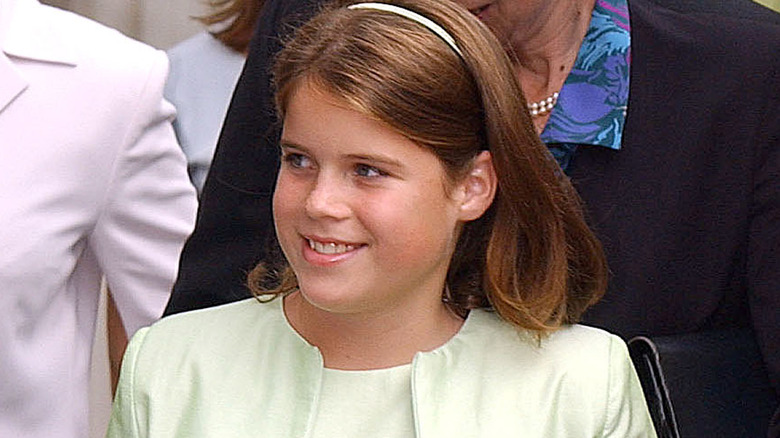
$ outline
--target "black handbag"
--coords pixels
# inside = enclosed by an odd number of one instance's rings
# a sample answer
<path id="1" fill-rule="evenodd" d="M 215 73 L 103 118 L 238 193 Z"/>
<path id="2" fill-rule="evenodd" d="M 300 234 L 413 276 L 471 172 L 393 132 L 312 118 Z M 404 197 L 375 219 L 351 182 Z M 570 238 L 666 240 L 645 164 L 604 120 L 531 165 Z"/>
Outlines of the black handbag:
<path id="1" fill-rule="evenodd" d="M 729 329 L 670 336 L 648 337 L 635 337 L 628 342 L 629 352 L 640 380 L 659 438 L 764 438 L 772 415 L 778 404 L 777 397 L 771 386 L 755 337 L 750 329 Z"/>

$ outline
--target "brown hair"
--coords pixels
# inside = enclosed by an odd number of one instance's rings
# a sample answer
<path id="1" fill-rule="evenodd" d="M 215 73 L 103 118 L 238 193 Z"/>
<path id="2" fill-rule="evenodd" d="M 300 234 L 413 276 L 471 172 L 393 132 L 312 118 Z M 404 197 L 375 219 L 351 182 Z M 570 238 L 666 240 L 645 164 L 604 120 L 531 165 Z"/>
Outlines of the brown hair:
<path id="1" fill-rule="evenodd" d="M 261 9 L 265 0 L 209 0 L 208 5 L 213 11 L 207 15 L 196 18 L 202 23 L 208 26 L 225 23 L 229 23 L 225 28 L 211 32 L 213 36 L 227 46 L 243 54 L 248 48 Z"/>
<path id="2" fill-rule="evenodd" d="M 502 318 L 516 326 L 543 333 L 577 321 L 586 308 L 600 298 L 606 286 L 606 263 L 599 243 L 585 223 L 578 196 L 534 130 L 523 96 L 506 53 L 490 31 L 466 10 L 450 2 L 435 0 L 392 0 L 387 2 L 418 12 L 448 30 L 463 53 L 462 58 L 433 32 L 416 22 L 396 14 L 373 10 L 349 10 L 342 1 L 329 6 L 297 31 L 277 58 L 274 74 L 278 112 L 283 119 L 288 101 L 297 87 L 307 81 L 367 115 L 386 123 L 442 159 L 450 179 L 457 180 L 468 172 L 473 158 L 482 150 L 490 150 L 499 182 L 495 200 L 484 216 L 464 226 L 447 275 L 448 291 L 444 301 L 462 315 L 472 308 L 493 308 Z M 288 267 L 274 289 L 265 289 L 268 272 L 262 265 L 250 274 L 250 287 L 256 295 L 289 293 L 297 287 L 294 275 Z"/>

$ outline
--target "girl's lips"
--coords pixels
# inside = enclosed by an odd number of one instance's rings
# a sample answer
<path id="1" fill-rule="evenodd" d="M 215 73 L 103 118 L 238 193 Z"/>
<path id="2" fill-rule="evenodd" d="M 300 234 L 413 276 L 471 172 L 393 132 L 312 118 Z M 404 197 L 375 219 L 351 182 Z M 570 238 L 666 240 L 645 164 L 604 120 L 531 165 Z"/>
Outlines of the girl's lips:
<path id="1" fill-rule="evenodd" d="M 329 242 L 326 243 L 311 239 L 307 239 L 310 248 L 315 251 L 321 254 L 342 254 L 353 250 L 357 247 L 352 244 Z"/>
<path id="2" fill-rule="evenodd" d="M 367 245 L 356 243 L 350 243 L 332 240 L 317 239 L 309 237 L 304 237 L 302 245 L 302 253 L 305 260 L 314 265 L 328 265 L 342 261 L 352 257 L 362 248 Z"/>

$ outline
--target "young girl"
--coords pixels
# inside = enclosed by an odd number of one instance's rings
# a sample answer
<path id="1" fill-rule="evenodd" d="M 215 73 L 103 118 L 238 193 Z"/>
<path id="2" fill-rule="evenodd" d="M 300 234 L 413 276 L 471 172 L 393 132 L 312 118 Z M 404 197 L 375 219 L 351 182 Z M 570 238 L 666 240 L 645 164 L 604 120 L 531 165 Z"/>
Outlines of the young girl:
<path id="1" fill-rule="evenodd" d="M 441 0 L 395 0 L 389 3 L 334 4 L 299 29 L 279 56 L 274 73 L 282 129 L 282 159 L 273 204 L 278 239 L 289 267 L 279 270 L 255 269 L 249 283 L 259 298 L 174 316 L 136 334 L 127 352 L 108 436 L 419 437 L 655 437 L 640 387 L 623 342 L 609 333 L 575 324 L 580 315 L 605 289 L 606 268 L 599 245 L 584 223 L 576 195 L 536 135 L 506 54 L 489 31 L 464 9 Z"/>

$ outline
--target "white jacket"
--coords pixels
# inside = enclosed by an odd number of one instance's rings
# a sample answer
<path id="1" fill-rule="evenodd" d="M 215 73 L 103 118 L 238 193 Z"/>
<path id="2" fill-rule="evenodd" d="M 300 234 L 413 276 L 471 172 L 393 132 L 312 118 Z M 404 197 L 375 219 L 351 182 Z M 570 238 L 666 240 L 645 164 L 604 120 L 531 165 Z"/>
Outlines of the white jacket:
<path id="1" fill-rule="evenodd" d="M 88 373 L 101 276 L 106 277 L 129 335 L 160 317 L 177 272 L 179 253 L 194 224 L 197 198 L 187 178 L 185 161 L 171 127 L 175 109 L 161 98 L 167 71 L 165 54 L 130 39 L 113 30 L 73 14 L 39 4 L 37 0 L 0 0 L 0 437 L 85 437 L 88 429 Z"/>

